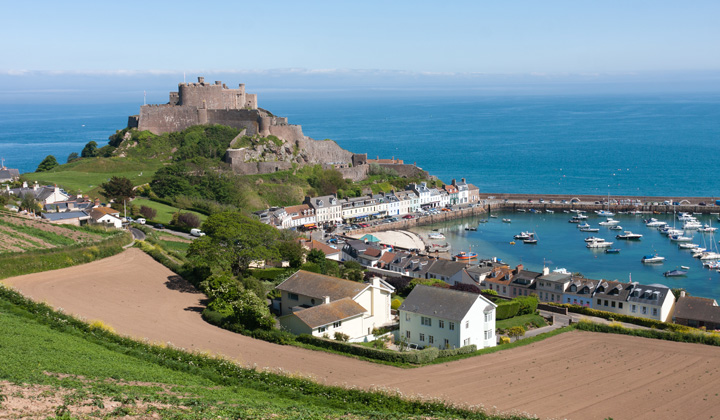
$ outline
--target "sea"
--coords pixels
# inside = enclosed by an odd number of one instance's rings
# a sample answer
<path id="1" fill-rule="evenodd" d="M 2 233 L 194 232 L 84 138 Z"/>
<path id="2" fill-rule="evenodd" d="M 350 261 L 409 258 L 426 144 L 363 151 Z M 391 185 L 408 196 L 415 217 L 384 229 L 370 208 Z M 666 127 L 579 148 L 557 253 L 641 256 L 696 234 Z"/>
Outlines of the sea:
<path id="1" fill-rule="evenodd" d="M 305 134 L 316 139 L 331 139 L 352 152 L 367 153 L 368 157 L 395 158 L 416 164 L 445 182 L 463 178 L 488 193 L 581 194 L 655 196 L 720 196 L 720 93 L 553 95 L 444 95 L 417 93 L 354 94 L 333 92 L 312 94 L 272 92 L 260 95 L 260 106 L 301 125 Z M 542 269 L 543 261 L 594 277 L 625 279 L 683 287 L 700 296 L 720 297 L 720 275 L 694 266 L 686 279 L 664 279 L 662 271 L 695 262 L 687 254 L 668 248 L 667 240 L 639 225 L 638 219 L 621 220 L 624 227 L 647 235 L 638 243 L 628 244 L 618 256 L 588 251 L 565 215 L 513 215 L 513 224 L 506 226 L 490 223 L 471 233 L 463 230 L 468 220 L 441 227 L 457 237 L 456 248 L 471 247 L 483 256 L 498 256 L 512 264 L 527 263 L 529 269 Z M 102 147 L 116 130 L 126 127 L 128 115 L 137 114 L 141 103 L 117 103 L 109 104 L 0 104 L 0 155 L 6 166 L 25 172 L 33 172 L 46 155 L 53 155 L 63 164 L 71 152 L 79 153 L 87 142 L 96 141 Z M 510 238 L 521 230 L 536 230 L 541 240 L 537 246 L 509 245 Z M 669 258 L 662 266 L 643 266 L 639 261 L 642 255 L 656 250 Z"/>

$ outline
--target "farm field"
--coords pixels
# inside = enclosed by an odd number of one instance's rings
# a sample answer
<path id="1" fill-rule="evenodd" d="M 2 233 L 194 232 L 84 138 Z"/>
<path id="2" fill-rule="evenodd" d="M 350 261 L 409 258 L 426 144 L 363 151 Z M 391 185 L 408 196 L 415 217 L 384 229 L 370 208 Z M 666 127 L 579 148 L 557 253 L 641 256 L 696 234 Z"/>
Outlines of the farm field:
<path id="1" fill-rule="evenodd" d="M 102 239 L 101 235 L 77 230 L 59 225 L 54 225 L 49 223 L 7 214 L 0 213 L 0 254 L 22 252 L 66 246 L 84 242 L 93 242 Z"/>
<path id="2" fill-rule="evenodd" d="M 204 297 L 172 272 L 135 248 L 113 257 L 76 267 L 6 279 L 4 282 L 37 301 L 43 301 L 84 318 L 101 320 L 122 334 L 155 342 L 168 342 L 186 349 L 224 355 L 243 365 L 309 377 L 323 384 L 396 390 L 407 396 L 416 395 L 438 398 L 454 403 L 495 408 L 502 412 L 524 412 L 544 418 L 586 419 L 590 418 L 639 419 L 710 418 L 720 405 L 720 348 L 702 345 L 672 342 L 625 336 L 574 331 L 522 347 L 458 361 L 412 369 L 402 369 L 358 360 L 346 357 L 260 341 L 217 328 L 204 322 L 199 315 Z"/>

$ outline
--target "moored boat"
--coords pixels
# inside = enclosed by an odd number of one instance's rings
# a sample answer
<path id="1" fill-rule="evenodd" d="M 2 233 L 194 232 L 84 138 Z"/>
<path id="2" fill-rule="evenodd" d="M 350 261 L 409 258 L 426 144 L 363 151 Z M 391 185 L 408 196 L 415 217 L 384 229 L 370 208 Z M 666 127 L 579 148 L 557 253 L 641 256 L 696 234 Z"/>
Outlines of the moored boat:
<path id="1" fill-rule="evenodd" d="M 616 226 L 610 226 L 609 229 L 612 230 L 623 230 L 623 227 L 619 225 L 614 225 Z"/>
<path id="2" fill-rule="evenodd" d="M 478 258 L 477 257 L 477 253 L 473 252 L 460 252 L 454 256 L 455 260 L 462 261 L 466 261 L 474 259 Z"/>
<path id="3" fill-rule="evenodd" d="M 619 221 L 609 217 L 604 221 L 599 223 L 600 226 L 612 226 L 616 225 L 620 223 Z"/>
<path id="4" fill-rule="evenodd" d="M 507 218 L 503 218 L 502 221 L 502 222 L 507 223 L 511 223 L 511 219 Z"/>
<path id="5" fill-rule="evenodd" d="M 613 249 L 606 249 L 604 252 L 608 254 L 618 254 L 620 253 L 620 249 L 616 248 L 611 248 Z"/>
<path id="6" fill-rule="evenodd" d="M 641 262 L 646 263 L 660 263 L 664 261 L 665 257 L 660 256 L 656 254 L 648 254 L 650 255 L 645 255 L 641 260 Z"/>
<path id="7" fill-rule="evenodd" d="M 609 242 L 602 239 L 598 239 L 600 240 L 595 240 L 587 243 L 586 246 L 588 248 L 608 248 L 612 246 L 613 242 Z"/>
<path id="8" fill-rule="evenodd" d="M 445 237 L 442 233 L 436 232 L 432 232 L 428 234 L 428 238 L 432 240 L 446 239 L 445 238 Z"/>
<path id="9" fill-rule="evenodd" d="M 644 236 L 641 234 L 636 234 L 630 231 L 626 231 L 622 234 L 616 235 L 616 239 L 631 240 L 639 240 Z"/>
<path id="10" fill-rule="evenodd" d="M 583 228 L 578 229 L 582 232 L 599 232 L 599 228 L 596 228 L 586 227 L 584 228 Z"/>
<path id="11" fill-rule="evenodd" d="M 688 272 L 683 270 L 681 270 L 675 269 L 677 270 L 672 270 L 664 272 L 663 275 L 666 277 L 675 277 L 686 276 Z"/>

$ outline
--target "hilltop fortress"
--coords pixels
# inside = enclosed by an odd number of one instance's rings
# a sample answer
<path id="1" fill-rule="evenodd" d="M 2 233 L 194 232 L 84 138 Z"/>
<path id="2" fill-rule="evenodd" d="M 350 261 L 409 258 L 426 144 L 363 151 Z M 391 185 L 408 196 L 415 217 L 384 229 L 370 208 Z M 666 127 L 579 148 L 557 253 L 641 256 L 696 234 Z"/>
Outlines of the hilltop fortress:
<path id="1" fill-rule="evenodd" d="M 340 171 L 344 177 L 357 180 L 366 178 L 370 167 L 366 155 L 353 154 L 330 140 L 317 141 L 305 136 L 300 125 L 289 124 L 287 118 L 277 116 L 259 107 L 257 95 L 246 93 L 244 84 L 239 84 L 238 89 L 230 89 L 220 81 L 206 83 L 203 77 L 198 77 L 198 83 L 179 83 L 177 92 L 169 92 L 169 103 L 160 105 L 142 105 L 139 115 L 129 116 L 128 127 L 157 134 L 180 131 L 195 125 L 206 124 L 218 124 L 241 129 L 241 133 L 232 143 L 226 154 L 225 159 L 237 174 L 251 174 L 268 173 L 290 169 L 295 166 L 320 164 L 327 168 L 332 167 Z M 406 165 L 394 162 L 378 162 L 379 166 L 390 167 L 402 175 L 412 176 L 422 170 L 414 165 Z M 274 135 L 277 139 L 268 142 Z"/>

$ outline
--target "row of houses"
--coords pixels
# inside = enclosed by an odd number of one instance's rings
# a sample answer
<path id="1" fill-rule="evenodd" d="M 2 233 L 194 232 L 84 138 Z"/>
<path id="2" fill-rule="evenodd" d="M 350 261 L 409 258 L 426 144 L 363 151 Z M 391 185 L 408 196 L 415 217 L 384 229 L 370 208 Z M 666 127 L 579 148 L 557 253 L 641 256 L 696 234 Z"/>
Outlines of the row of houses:
<path id="1" fill-rule="evenodd" d="M 480 200 L 479 188 L 466 182 L 464 178 L 459 182 L 453 179 L 451 183 L 440 188 L 434 188 L 428 187 L 426 182 L 409 184 L 404 191 L 392 191 L 388 193 L 370 194 L 359 197 L 340 199 L 333 195 L 329 195 L 317 197 L 306 197 L 303 204 L 281 208 L 276 207 L 261 211 L 256 213 L 264 223 L 270 224 L 282 229 L 288 229 L 302 227 L 310 228 L 320 225 L 354 222 L 385 217 L 402 216 L 433 208 L 439 208 L 462 204 L 475 203 Z"/>
<path id="2" fill-rule="evenodd" d="M 400 307 L 397 316 L 393 316 L 391 309 L 391 298 L 394 288 L 377 276 L 364 283 L 360 283 L 300 270 L 276 287 L 281 293 L 276 309 L 279 313 L 279 323 L 284 329 L 296 334 L 309 334 L 320 337 L 334 338 L 335 334 L 346 334 L 351 342 L 370 341 L 375 339 L 374 329 L 399 324 L 398 339 L 410 345 L 421 347 L 457 348 L 472 344 L 480 348 L 496 346 L 495 325 L 495 304 L 481 295 L 460 291 L 420 285 L 416 286 Z"/>

